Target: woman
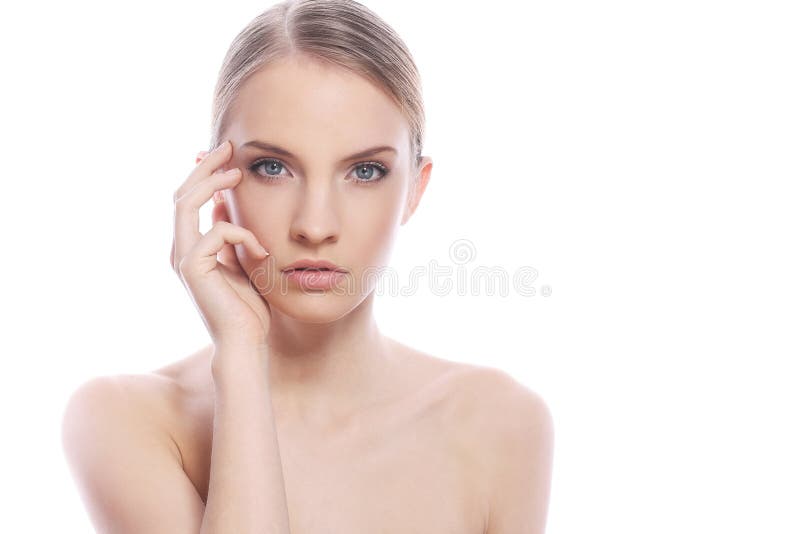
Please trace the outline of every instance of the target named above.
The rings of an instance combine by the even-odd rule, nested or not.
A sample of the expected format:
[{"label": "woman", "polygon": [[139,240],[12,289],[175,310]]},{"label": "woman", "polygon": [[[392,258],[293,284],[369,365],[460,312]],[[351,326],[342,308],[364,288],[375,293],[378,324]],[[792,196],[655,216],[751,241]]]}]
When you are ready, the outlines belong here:
[{"label": "woman", "polygon": [[[170,262],[191,295],[213,341],[198,352],[147,375],[101,377],[88,381],[73,394],[64,416],[64,447],[97,531],[127,533],[254,533],[391,532],[530,534],[544,532],[552,458],[552,418],[542,398],[500,370],[450,361],[425,354],[380,333],[372,314],[376,270],[386,265],[397,230],[413,215],[430,178],[432,159],[421,155],[425,118],[417,69],[404,43],[389,26],[357,1],[283,1],[254,19],[235,39],[225,59],[215,93],[211,151],[199,153],[195,167],[175,193],[174,239]],[[198,209],[214,197],[213,228],[203,236],[198,230]]]}]

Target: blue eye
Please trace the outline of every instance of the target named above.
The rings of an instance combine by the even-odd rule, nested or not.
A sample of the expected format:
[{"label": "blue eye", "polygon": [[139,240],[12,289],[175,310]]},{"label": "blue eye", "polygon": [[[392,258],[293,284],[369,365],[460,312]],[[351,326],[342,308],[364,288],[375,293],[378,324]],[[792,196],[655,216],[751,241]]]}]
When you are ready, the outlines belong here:
[{"label": "blue eye", "polygon": [[[369,183],[376,182],[384,178],[388,174],[388,170],[385,166],[378,162],[364,162],[359,164],[353,169],[356,171],[360,171],[365,169],[369,170],[366,177],[362,176],[359,176],[358,182],[362,182]],[[379,177],[372,179],[376,168],[381,173]]]},{"label": "blue eye", "polygon": [[273,180],[279,175],[277,174],[271,174],[268,170],[268,174],[266,176],[256,171],[257,169],[266,164],[266,168],[273,170],[275,166],[283,167],[283,164],[277,160],[273,159],[260,159],[255,162],[249,167],[250,171],[255,173],[257,175],[268,179]]},{"label": "blue eye", "polygon": [[[353,169],[358,177],[353,181],[359,185],[370,185],[383,179],[389,174],[389,169],[381,163],[376,161],[369,161],[357,164]],[[265,181],[277,181],[280,177],[280,170],[286,167],[280,160],[273,158],[262,158],[254,162],[249,167],[249,171]],[[373,177],[375,173],[375,169],[379,170],[380,174],[377,178]],[[264,167],[266,174],[257,171],[262,167]]]}]

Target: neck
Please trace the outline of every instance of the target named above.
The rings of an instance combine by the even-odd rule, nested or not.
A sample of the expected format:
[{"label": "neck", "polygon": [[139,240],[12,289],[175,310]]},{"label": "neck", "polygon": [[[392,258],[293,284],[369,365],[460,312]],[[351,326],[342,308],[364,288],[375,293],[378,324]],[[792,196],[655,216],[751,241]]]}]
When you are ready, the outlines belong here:
[{"label": "neck", "polygon": [[373,292],[359,306],[336,321],[322,324],[303,322],[272,308],[269,338],[269,365],[271,398],[276,411],[290,414],[299,419],[321,421],[351,413],[378,398],[392,358],[388,340],[380,332],[372,314]]}]

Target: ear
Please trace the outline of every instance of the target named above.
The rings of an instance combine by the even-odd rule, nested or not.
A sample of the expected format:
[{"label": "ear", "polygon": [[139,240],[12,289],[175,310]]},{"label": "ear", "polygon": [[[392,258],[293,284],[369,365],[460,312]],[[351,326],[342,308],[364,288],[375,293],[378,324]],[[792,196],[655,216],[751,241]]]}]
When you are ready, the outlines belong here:
[{"label": "ear", "polygon": [[407,222],[416,210],[417,207],[429,181],[432,168],[432,159],[427,156],[421,158],[416,175],[414,176],[412,184],[409,190],[409,194],[407,199],[406,208],[401,221],[401,226]]}]

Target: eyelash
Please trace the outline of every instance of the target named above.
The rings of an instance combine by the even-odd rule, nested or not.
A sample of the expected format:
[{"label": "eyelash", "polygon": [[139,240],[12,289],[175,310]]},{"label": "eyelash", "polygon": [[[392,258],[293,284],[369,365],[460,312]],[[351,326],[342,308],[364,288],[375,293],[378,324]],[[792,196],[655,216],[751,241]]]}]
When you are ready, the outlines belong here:
[{"label": "eyelash", "polygon": [[[380,162],[374,161],[365,161],[357,164],[352,168],[354,170],[364,166],[371,166],[381,171],[381,177],[367,180],[359,179],[354,180],[357,185],[371,185],[384,179],[391,170]],[[262,175],[255,170],[265,163],[276,162],[286,169],[286,165],[281,160],[274,158],[261,158],[252,163],[248,168],[250,172],[254,174],[260,179],[266,181],[277,181],[280,175]]]}]

